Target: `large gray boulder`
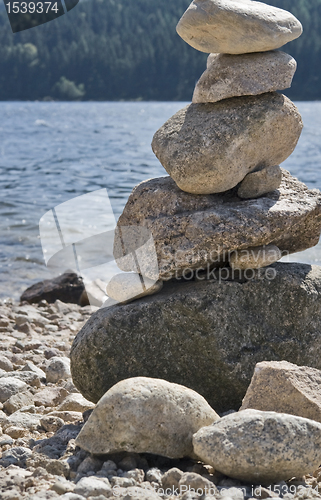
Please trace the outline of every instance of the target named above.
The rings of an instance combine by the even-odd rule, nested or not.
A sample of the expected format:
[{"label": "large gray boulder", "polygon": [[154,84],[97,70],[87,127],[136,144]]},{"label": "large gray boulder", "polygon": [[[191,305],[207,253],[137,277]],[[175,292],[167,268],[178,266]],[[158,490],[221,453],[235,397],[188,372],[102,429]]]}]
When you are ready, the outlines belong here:
[{"label": "large gray boulder", "polygon": [[153,151],[168,173],[182,190],[194,194],[206,194],[223,192],[236,186],[248,174],[256,169],[278,165],[287,159],[295,148],[303,127],[301,117],[296,107],[287,97],[274,92],[270,92],[256,96],[246,96],[233,98],[214,103],[188,105],[173,116],[155,133],[152,143]]},{"label": "large gray boulder", "polygon": [[76,439],[76,444],[90,453],[99,455],[125,451],[129,452],[158,454],[171,458],[182,458],[186,456],[194,457],[192,441],[193,434],[201,428],[214,422],[220,418],[202,396],[188,388],[162,380],[143,377],[136,377],[121,381],[110,389],[101,399]]},{"label": "large gray boulder", "polygon": [[248,0],[194,0],[180,20],[177,26],[177,31],[184,41],[199,51],[211,53],[217,53],[238,54],[268,51],[278,48],[300,36],[302,32],[302,25],[292,14],[284,10],[259,2]]},{"label": "large gray boulder", "polygon": [[271,484],[312,473],[319,467],[321,460],[321,424],[312,420],[286,414],[271,412],[264,412],[250,409],[229,415],[209,426],[199,430],[193,437],[194,451],[204,462],[210,464],[218,471],[230,477],[256,484]]},{"label": "large gray boulder", "polygon": [[[127,228],[136,228],[132,236],[127,230],[126,247],[128,258],[118,258],[123,256],[123,245],[116,232],[114,252],[120,268],[124,271],[136,271],[135,262],[130,256],[139,248],[138,256],[144,265],[144,274],[152,279],[165,279],[189,275],[191,270],[199,271],[216,265],[221,261],[226,262],[234,251],[272,244],[276,245],[284,254],[298,252],[318,244],[321,228],[321,193],[317,190],[310,190],[302,183],[283,170],[283,179],[280,189],[255,200],[241,200],[237,195],[237,189],[223,194],[196,196],[182,192],[169,177],[148,180],[138,185],[133,191],[117,224],[123,234]],[[154,240],[158,263],[158,272],[155,268],[155,256],[148,245],[144,251],[143,242],[134,237],[143,229],[149,230]]]},{"label": "large gray boulder", "polygon": [[224,54],[210,54],[207,63],[207,68],[200,78],[196,85],[193,96],[193,103],[205,103],[216,102],[228,98],[247,95],[257,95],[268,92],[290,88],[297,65],[293,57],[281,51],[270,51],[268,52],[236,55]]},{"label": "large gray boulder", "polygon": [[197,282],[165,283],[159,294],[139,299],[129,304],[102,308],[94,313],[75,338],[71,351],[71,369],[74,383],[86,399],[97,402],[109,388],[123,379],[140,376],[165,379],[188,387],[202,395],[217,412],[239,408],[251,379],[256,363],[266,360],[286,360],[293,363],[321,369],[321,350],[320,335],[321,313],[321,267],[298,264],[277,263],[270,268],[256,271],[254,280],[225,281],[218,279]]}]

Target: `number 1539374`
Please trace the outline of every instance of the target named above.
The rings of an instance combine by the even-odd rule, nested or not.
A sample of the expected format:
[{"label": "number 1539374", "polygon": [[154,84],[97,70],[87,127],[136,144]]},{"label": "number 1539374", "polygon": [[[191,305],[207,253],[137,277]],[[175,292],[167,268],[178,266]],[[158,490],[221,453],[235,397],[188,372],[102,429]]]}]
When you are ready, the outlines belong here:
[{"label": "number 1539374", "polygon": [[36,13],[40,14],[45,13],[54,12],[57,14],[59,10],[57,2],[14,2],[16,1],[7,3],[6,4],[8,14],[21,14],[32,13],[30,14]]}]

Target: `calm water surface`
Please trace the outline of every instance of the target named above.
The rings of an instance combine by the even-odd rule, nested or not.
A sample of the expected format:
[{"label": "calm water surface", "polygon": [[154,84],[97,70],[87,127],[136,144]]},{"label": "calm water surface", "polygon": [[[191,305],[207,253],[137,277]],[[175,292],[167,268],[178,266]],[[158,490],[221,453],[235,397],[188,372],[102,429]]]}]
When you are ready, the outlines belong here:
[{"label": "calm water surface", "polygon": [[[151,150],[150,144],[154,133],[168,118],[184,105],[184,103],[34,103],[0,102],[0,298],[11,297],[18,299],[22,291],[32,283],[51,276],[44,263],[39,235],[39,221],[46,211],[67,200],[103,188],[107,188],[115,215],[119,216],[133,187],[138,183],[148,178],[167,175]],[[311,188],[321,188],[321,103],[299,103],[297,105],[303,117],[305,127],[296,150],[290,158],[282,165]],[[292,261],[321,264],[321,244],[314,248],[291,257]]]}]

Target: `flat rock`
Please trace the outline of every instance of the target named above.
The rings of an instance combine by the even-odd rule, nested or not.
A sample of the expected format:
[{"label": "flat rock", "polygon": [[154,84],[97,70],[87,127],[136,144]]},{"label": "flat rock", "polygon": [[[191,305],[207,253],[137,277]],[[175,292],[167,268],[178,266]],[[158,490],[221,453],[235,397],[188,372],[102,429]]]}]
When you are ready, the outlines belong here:
[{"label": "flat rock", "polygon": [[[283,177],[280,189],[255,200],[241,200],[233,190],[223,194],[196,196],[182,192],[169,177],[154,179],[139,184],[132,192],[118,222],[118,227],[142,228],[148,229],[153,236],[158,262],[157,274],[155,274],[155,264],[154,255],[148,250],[143,252],[141,243],[135,237],[126,240],[126,249],[129,255],[139,247],[141,257],[144,262],[144,273],[152,279],[168,280],[173,277],[187,276],[186,271],[206,269],[219,263],[228,261],[230,252],[271,244],[276,245],[284,254],[298,252],[318,244],[321,228],[321,196],[319,190],[310,190],[286,171],[282,169]],[[133,261],[124,259],[120,240],[116,234],[114,252],[119,267],[126,271],[132,271]]]},{"label": "flat rock", "polygon": [[13,366],[11,362],[6,356],[0,355],[0,369],[6,371],[6,372],[10,372],[13,371]]},{"label": "flat rock", "polygon": [[208,58],[207,68],[200,78],[196,85],[193,96],[192,103],[213,103],[228,98],[247,95],[258,95],[263,93],[286,89],[291,87],[292,80],[296,70],[297,64],[294,58],[284,52],[278,51],[270,51],[268,52],[235,55],[225,54],[210,54]]},{"label": "flat rock", "polygon": [[84,290],[84,285],[82,279],[75,273],[67,272],[57,277],[49,280],[45,280],[37,283],[28,288],[22,295],[20,299],[22,303],[25,301],[29,303],[38,303],[42,300],[45,300],[49,303],[53,303],[58,299],[63,302],[80,304],[80,298]]},{"label": "flat rock", "polygon": [[34,373],[38,376],[41,381],[45,381],[46,377],[46,375],[44,371],[37,366],[32,362],[28,360],[23,368],[21,368],[21,371],[33,372]]},{"label": "flat rock", "polygon": [[249,387],[243,400],[241,411],[250,408],[265,411],[272,411],[300,416],[321,422],[321,371],[307,366],[300,366],[284,361],[273,361],[267,362],[266,361],[257,364]]},{"label": "flat rock", "polygon": [[293,363],[321,369],[321,346],[319,341],[321,318],[321,267],[299,264],[278,263],[269,268],[269,274],[263,269],[256,271],[254,279],[245,282],[216,279],[187,283],[165,283],[163,289],[158,294],[140,299],[128,305],[117,305],[99,310],[93,314],[75,338],[71,352],[71,367],[74,383],[87,400],[97,402],[109,388],[123,379],[140,376],[164,379],[189,387],[200,393],[218,413],[233,409],[238,410],[251,380],[256,363],[266,360],[286,360]]},{"label": "flat rock", "polygon": [[34,395],[30,392],[26,390],[26,392],[24,389],[24,392],[20,392],[13,395],[4,403],[4,408],[8,414],[11,414],[20,409],[26,406],[31,406],[34,402]]},{"label": "flat rock", "polygon": [[233,98],[214,103],[188,105],[173,116],[155,133],[152,143],[153,151],[168,173],[182,190],[194,194],[207,194],[223,192],[235,187],[249,173],[260,168],[278,165],[287,159],[295,148],[303,127],[301,117],[296,107],[287,97],[274,92],[270,92],[256,96],[246,96]]},{"label": "flat rock", "polygon": [[76,439],[76,445],[93,454],[104,454],[123,451],[139,453],[150,453],[165,456],[171,458],[182,458],[186,456],[193,456],[192,437],[196,430],[219,419],[219,417],[202,396],[185,387],[162,380],[142,377],[138,377],[121,381],[109,390],[101,399]]},{"label": "flat rock", "polygon": [[301,477],[306,474],[313,473],[321,462],[321,424],[312,420],[286,414],[271,412],[263,412],[249,409],[241,412],[228,415],[212,425],[199,430],[193,437],[193,441],[195,453],[206,463],[211,465],[218,471],[230,477],[258,484],[271,484],[294,477]]},{"label": "flat rock", "polygon": [[10,415],[9,418],[9,425],[11,425],[31,430],[36,430],[38,427],[40,423],[41,415],[40,415],[19,410]]},{"label": "flat rock", "polygon": [[155,281],[135,273],[121,273],[112,277],[107,286],[107,293],[109,297],[121,303],[129,302],[144,296],[156,293],[164,286],[162,281]]},{"label": "flat rock", "polygon": [[90,409],[94,408],[94,404],[84,398],[81,394],[77,393],[73,393],[69,395],[68,395],[58,407],[58,411],[64,411],[83,412]]},{"label": "flat rock", "polygon": [[61,403],[68,394],[68,391],[61,387],[48,386],[40,390],[34,397],[34,401],[36,406],[54,407]]},{"label": "flat rock", "polygon": [[276,262],[282,258],[282,254],[278,247],[274,245],[268,245],[266,246],[251,248],[245,250],[237,251],[233,252],[230,256],[229,262],[231,267],[234,269],[244,270],[251,269],[257,269],[265,267],[270,265]]},{"label": "flat rock", "polygon": [[216,53],[238,54],[267,51],[279,48],[302,34],[302,25],[292,14],[284,10],[259,2],[247,0],[194,0],[180,20],[177,26],[177,33],[190,45],[201,52]]},{"label": "flat rock", "polygon": [[246,176],[243,180],[238,188],[238,192],[237,193],[240,198],[247,199],[257,198],[263,195],[273,191],[279,188],[281,184],[282,180],[282,169],[278,166],[273,166],[271,167],[267,167],[259,171],[248,174]]}]

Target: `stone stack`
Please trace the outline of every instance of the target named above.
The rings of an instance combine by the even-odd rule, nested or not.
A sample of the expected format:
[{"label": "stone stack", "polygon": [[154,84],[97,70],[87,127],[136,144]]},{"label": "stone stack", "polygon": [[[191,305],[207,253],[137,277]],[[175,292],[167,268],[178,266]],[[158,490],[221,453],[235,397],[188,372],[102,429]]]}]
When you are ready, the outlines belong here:
[{"label": "stone stack", "polygon": [[[241,271],[264,267],[280,260],[283,255],[304,250],[318,243],[321,227],[320,196],[318,192],[309,190],[279,166],[294,150],[302,130],[302,119],[295,105],[285,96],[275,91],[290,87],[296,68],[296,62],[289,54],[274,50],[301,35],[302,29],[300,22],[289,12],[258,2],[244,0],[194,0],[178,23],[177,32],[185,41],[198,50],[210,53],[206,70],[196,85],[192,103],[176,113],[154,135],[152,146],[154,152],[170,176],[146,181],[135,187],[118,222],[118,234],[115,240],[114,253],[120,269],[126,272],[138,272],[146,282],[144,291],[137,276],[138,290],[133,286],[132,297],[141,296],[151,287],[147,280],[159,281],[154,291],[161,289],[161,281],[177,278],[224,265]],[[120,275],[107,288],[108,295],[118,301],[127,302],[130,295],[128,277]],[[158,268],[154,264],[154,254],[137,233],[124,239],[124,228],[143,228],[149,231],[155,244]],[[137,269],[137,260],[125,256],[139,250],[143,265]],[[119,286],[126,289],[126,294],[119,293]]]},{"label": "stone stack", "polygon": [[295,105],[286,97],[275,91],[289,87],[297,65],[291,56],[274,50],[301,35],[302,29],[300,22],[288,12],[258,2],[245,0],[194,0],[177,25],[178,33],[195,48],[210,53],[208,67],[196,86],[192,103],[174,115],[155,133],[152,148],[170,176],[145,181],[134,188],[119,219],[114,244],[114,256],[123,273],[113,278],[107,287],[107,295],[122,305],[109,301],[93,315],[76,337],[71,352],[71,368],[75,384],[87,399],[96,402],[113,384],[130,377],[156,377],[186,386],[199,392],[218,412],[239,407],[257,362],[279,360],[321,368],[318,344],[321,304],[321,267],[277,262],[284,254],[302,251],[318,243],[321,229],[321,196],[319,190],[311,190],[278,166],[294,151],[302,129],[301,117]]}]

